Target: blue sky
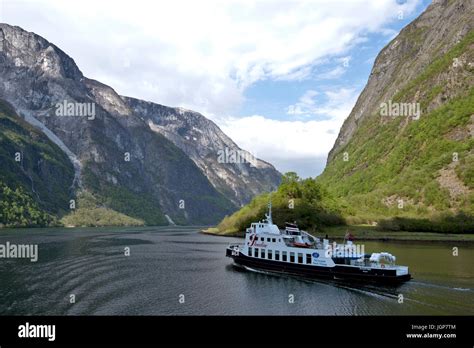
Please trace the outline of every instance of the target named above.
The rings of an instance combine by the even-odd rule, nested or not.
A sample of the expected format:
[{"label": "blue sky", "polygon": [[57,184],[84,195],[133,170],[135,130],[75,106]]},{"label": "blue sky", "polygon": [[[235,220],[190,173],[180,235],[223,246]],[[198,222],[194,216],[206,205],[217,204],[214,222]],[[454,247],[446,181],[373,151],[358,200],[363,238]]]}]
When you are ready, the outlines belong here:
[{"label": "blue sky", "polygon": [[[245,118],[251,115],[263,115],[265,119],[283,122],[302,122],[304,127],[308,122],[330,120],[335,117],[339,118],[339,122],[335,122],[332,126],[320,125],[323,129],[334,136],[318,141],[301,143],[295,140],[295,146],[320,146],[312,151],[301,151],[299,157],[295,148],[289,155],[280,155],[271,150],[271,146],[264,148],[257,146],[258,150],[254,151],[258,156],[270,161],[282,172],[295,171],[302,177],[316,176],[324,170],[327,153],[333,144],[343,120],[347,117],[358,96],[365,86],[377,55],[398,33],[404,27],[424,11],[431,1],[419,1],[414,6],[412,11],[397,12],[396,18],[388,18],[381,30],[363,33],[356,42],[338,54],[326,56],[310,65],[304,75],[297,79],[276,79],[268,78],[257,81],[244,90],[244,100],[236,112],[237,117]],[[246,127],[227,127],[226,131],[245,147],[252,149],[252,145],[241,139],[246,137],[238,130]],[[335,115],[331,115],[328,109],[336,109]],[[313,132],[310,136],[319,137],[319,132]],[[398,4],[405,4],[407,1],[398,1]],[[284,130],[278,134],[284,137]],[[296,130],[290,127],[288,132]],[[339,94],[343,98],[336,98]]]},{"label": "blue sky", "polygon": [[[339,56],[328,57],[326,62],[311,67],[310,76],[301,81],[263,80],[255,83],[245,90],[245,101],[238,110],[238,115],[243,116],[257,114],[266,116],[270,118],[279,120],[292,118],[287,114],[287,106],[293,104],[308,90],[321,90],[345,88],[355,88],[357,92],[362,91],[370,74],[375,58],[382,48],[404,27],[419,15],[431,1],[422,1],[414,12],[402,17],[403,19],[393,21],[386,26],[387,33],[370,33],[365,36],[366,41],[361,43]],[[315,104],[323,104],[328,101],[324,94],[314,96]]]},{"label": "blue sky", "polygon": [[274,165],[280,172],[295,171],[302,177],[317,176],[324,168],[328,151],[332,148],[343,121],[347,117],[366,83],[376,55],[405,26],[425,10],[431,1],[425,0],[202,0],[147,1],[143,0],[85,0],[79,1],[41,0],[2,0],[0,4],[1,22],[17,25],[41,35],[57,45],[72,57],[86,76],[108,84],[121,94],[172,106],[178,106],[198,111],[214,121],[240,146]]}]

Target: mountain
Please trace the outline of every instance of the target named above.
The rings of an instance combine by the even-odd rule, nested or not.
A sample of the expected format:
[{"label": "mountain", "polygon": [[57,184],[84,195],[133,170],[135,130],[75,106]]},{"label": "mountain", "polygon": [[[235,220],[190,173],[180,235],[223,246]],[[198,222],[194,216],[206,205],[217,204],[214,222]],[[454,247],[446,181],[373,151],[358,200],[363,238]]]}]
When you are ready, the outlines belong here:
[{"label": "mountain", "polygon": [[[53,221],[53,216],[46,211],[59,215],[65,213],[69,202],[71,187],[74,177],[74,169],[66,154],[61,151],[57,145],[52,142],[41,132],[26,122],[16,114],[10,105],[4,101],[0,100],[0,160],[1,164],[0,179],[0,223],[13,223],[19,221],[26,225],[37,226],[46,225]],[[53,176],[57,180],[48,180]]]},{"label": "mountain", "polygon": [[[75,190],[74,185],[75,173],[73,165],[66,154],[42,132],[28,123],[14,111],[11,105],[0,99],[0,161],[2,165],[0,173],[0,225],[15,226],[28,226],[41,227],[59,224],[57,217],[69,213],[70,200],[74,195]],[[69,214],[67,220],[69,224],[84,221],[84,214],[87,213],[87,219],[93,218],[95,224],[141,225],[143,222],[103,207],[88,207],[89,209],[80,208],[73,215]],[[85,197],[83,192],[80,197]]]},{"label": "mountain", "polygon": [[[350,224],[376,224],[378,229],[432,232],[474,233],[474,2],[459,0],[433,1],[419,17],[403,29],[377,56],[366,86],[360,95],[352,111],[344,123],[328,158],[325,170],[315,181],[286,177],[276,194],[280,210],[287,220],[298,220],[309,230],[318,230],[322,226],[336,225],[341,222],[340,215]],[[261,194],[249,204],[221,222],[214,232],[226,234],[241,231],[248,223],[262,217],[268,197]],[[288,209],[288,203],[292,199],[296,205],[293,210]],[[320,192],[309,195],[313,200],[307,199],[308,193]],[[292,186],[288,191],[288,181]]]},{"label": "mountain", "polygon": [[[210,159],[200,162],[198,155],[206,152],[203,148],[193,151],[186,148],[184,140],[172,133],[185,134],[171,125],[157,130],[162,123],[161,114],[154,114],[155,107],[164,107],[119,96],[111,87],[84,76],[73,60],[59,48],[37,35],[6,24],[0,24],[0,98],[10,105],[11,110],[44,136],[40,143],[55,144],[54,150],[57,157],[66,155],[73,170],[72,177],[61,174],[41,177],[42,181],[55,181],[69,190],[65,200],[63,191],[56,207],[44,205],[45,211],[61,216],[63,212],[70,210],[71,200],[77,200],[78,210],[73,210],[71,215],[82,216],[86,207],[106,209],[110,212],[119,213],[147,224],[211,224],[236,209],[238,204],[248,201],[252,195],[277,186],[280,174],[270,165],[260,161],[258,166],[247,171],[255,176],[247,176],[248,185],[238,189],[232,186],[241,183],[243,179],[235,178],[247,169],[245,165],[237,169],[229,169],[237,164],[214,162]],[[206,153],[210,157],[220,144],[227,144],[237,150],[241,150],[212,123],[197,113],[188,112],[181,116],[178,109],[167,108],[174,111],[177,120],[191,127],[187,132],[201,132],[206,134],[196,147],[206,147],[206,140],[214,140],[214,148]],[[12,177],[17,170],[15,166],[3,167],[4,158],[12,158],[13,147],[2,159],[1,177]],[[23,184],[22,188],[37,202],[43,201],[43,195],[37,196],[29,185]],[[222,179],[221,173],[226,173],[227,179]]]},{"label": "mountain", "polygon": [[335,144],[328,157],[327,166],[317,181],[346,204],[348,215],[356,217],[351,221],[372,222],[385,217],[428,218],[457,214],[473,216],[474,156],[473,150],[474,119],[474,2],[458,0],[433,2],[419,17],[403,29],[377,56],[367,84],[341,129]]},{"label": "mountain", "polygon": [[[191,158],[218,191],[228,198],[235,204],[240,206],[246,204],[256,195],[263,192],[269,192],[275,190],[282,177],[272,165],[257,158],[250,153],[241,149],[211,121],[199,113],[181,108],[173,108],[132,98],[122,97],[128,107],[156,132],[161,134],[176,145]],[[231,162],[231,156],[235,155],[235,163],[225,163],[225,153],[229,154],[226,159]]]}]

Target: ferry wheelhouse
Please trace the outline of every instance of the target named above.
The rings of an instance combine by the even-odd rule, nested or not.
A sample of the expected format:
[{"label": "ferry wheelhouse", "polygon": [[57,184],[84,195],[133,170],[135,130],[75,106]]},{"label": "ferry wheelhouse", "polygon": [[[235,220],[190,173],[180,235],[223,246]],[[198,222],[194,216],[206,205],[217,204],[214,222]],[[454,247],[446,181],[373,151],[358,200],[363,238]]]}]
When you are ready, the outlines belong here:
[{"label": "ferry wheelhouse", "polygon": [[395,264],[396,257],[387,252],[365,254],[362,246],[355,245],[351,240],[342,244],[330,243],[328,239],[319,239],[298,228],[297,223],[286,223],[285,229],[281,230],[272,221],[271,203],[263,221],[251,223],[250,227],[246,229],[244,244],[234,244],[227,247],[226,256],[232,258],[236,264],[250,270],[261,270],[270,272],[315,278],[337,279],[353,281],[392,283],[400,283],[411,279],[408,267]]}]

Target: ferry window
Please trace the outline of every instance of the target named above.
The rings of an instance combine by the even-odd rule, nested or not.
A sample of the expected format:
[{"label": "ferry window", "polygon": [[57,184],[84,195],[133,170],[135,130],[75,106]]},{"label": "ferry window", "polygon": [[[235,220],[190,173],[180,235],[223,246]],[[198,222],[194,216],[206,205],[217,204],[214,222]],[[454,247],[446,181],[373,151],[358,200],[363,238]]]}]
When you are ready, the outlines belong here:
[{"label": "ferry window", "polygon": [[276,239],[274,238],[272,238],[272,242],[276,242]]},{"label": "ferry window", "polygon": [[258,257],[259,253],[259,249],[257,248],[254,249],[253,257]]},{"label": "ferry window", "polygon": [[295,253],[294,252],[290,252],[290,262],[293,262],[294,264],[295,260]]},{"label": "ferry window", "polygon": [[298,253],[298,263],[302,264],[303,262],[303,254],[302,253]]},{"label": "ferry window", "polygon": [[276,250],[275,253],[275,260],[278,261],[280,260],[280,254],[278,250]]},{"label": "ferry window", "polygon": [[311,255],[311,254],[306,254],[306,264],[311,264],[311,258],[312,260]]},{"label": "ferry window", "polygon": [[268,259],[270,259],[271,261],[272,257],[272,250],[268,250]]},{"label": "ferry window", "polygon": [[270,242],[270,238],[267,238],[267,242]]},{"label": "ferry window", "polygon": [[265,258],[265,250],[263,249],[261,249],[261,253],[260,256],[261,258]]},{"label": "ferry window", "polygon": [[248,256],[252,256],[253,249],[250,247],[249,246],[248,252]]},{"label": "ferry window", "polygon": [[285,261],[286,263],[287,259],[287,252],[286,251],[282,251],[282,261]]},{"label": "ferry window", "polygon": [[260,241],[262,241],[263,243],[264,239],[263,237],[262,237],[260,237]]}]

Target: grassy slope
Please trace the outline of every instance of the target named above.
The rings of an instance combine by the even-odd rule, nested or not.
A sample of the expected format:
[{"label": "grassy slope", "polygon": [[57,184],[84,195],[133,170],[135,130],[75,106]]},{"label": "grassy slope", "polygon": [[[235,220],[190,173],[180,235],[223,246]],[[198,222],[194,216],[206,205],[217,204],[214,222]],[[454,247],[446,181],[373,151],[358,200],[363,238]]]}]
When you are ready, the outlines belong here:
[{"label": "grassy slope", "polygon": [[[445,91],[446,86],[437,83],[439,75],[448,70],[454,58],[467,53],[472,55],[474,40],[472,31],[465,39],[431,64],[416,78],[412,80],[393,97],[393,101],[413,100],[417,91],[423,91],[419,99],[422,109],[421,119],[407,122],[402,116],[383,123],[378,113],[366,118],[360,125],[350,142],[337,153],[317,180],[346,205],[345,214],[358,218],[351,220],[357,222],[374,221],[382,218],[395,216],[418,217],[430,217],[449,212],[462,211],[471,216],[474,214],[474,158],[473,149],[474,141],[470,135],[456,141],[448,136],[451,132],[461,129],[466,129],[474,112],[474,88],[468,84],[463,85],[459,95],[433,111],[428,112],[427,107],[433,100]],[[439,170],[453,164],[458,177],[471,192],[453,199],[445,188],[440,187],[438,182]],[[396,202],[392,205],[381,202],[388,197],[393,197]],[[404,205],[402,209],[398,209],[397,199],[403,199]],[[349,153],[349,161],[343,161],[343,152]],[[458,153],[458,163],[453,163],[453,153]],[[462,68],[472,74],[472,68],[466,65]]]},{"label": "grassy slope", "polygon": [[13,227],[25,227],[23,226],[40,227],[46,226],[55,223],[55,217],[41,209],[32,197],[21,187],[13,189],[0,180],[0,227],[6,226]]},{"label": "grassy slope", "polygon": [[136,219],[108,208],[100,205],[96,198],[92,194],[87,191],[83,191],[78,194],[77,199],[78,204],[77,209],[72,210],[69,214],[63,217],[60,221],[64,226],[71,227],[84,227],[107,226],[140,226],[144,225],[144,220]]},{"label": "grassy slope", "polygon": [[[472,191],[474,187],[474,158],[473,149],[474,141],[470,135],[456,140],[448,136],[451,132],[466,129],[474,113],[474,89],[467,78],[461,82],[457,96],[438,108],[428,108],[433,101],[448,92],[438,77],[449,69],[454,58],[464,55],[472,56],[474,41],[474,32],[470,32],[464,39],[445,54],[436,59],[417,77],[406,84],[391,100],[398,102],[417,100],[423,109],[421,119],[407,122],[406,118],[382,119],[377,112],[364,120],[349,143],[337,153],[317,182],[329,191],[329,196],[334,197],[344,216],[354,223],[380,221],[379,227],[349,227],[367,238],[386,239],[431,240],[472,240],[471,236],[459,234],[463,232],[473,232],[474,197]],[[223,220],[219,226],[205,232],[228,235],[241,235],[245,224],[263,217],[263,206],[268,197],[260,196],[230,217]],[[445,188],[440,187],[438,182],[439,170],[453,165],[457,177],[470,192],[453,198]],[[324,227],[322,231],[329,231],[338,236],[345,232],[347,227]],[[472,74],[472,67],[466,64],[463,73]],[[349,153],[349,161],[343,161],[343,152]],[[457,153],[459,160],[453,164],[453,153]],[[404,201],[402,210],[398,206],[398,198]],[[404,228],[424,233],[405,232]],[[397,217],[387,222],[386,217]],[[386,199],[392,197],[392,203]],[[449,232],[457,232],[453,236]]]},{"label": "grassy slope", "polygon": [[[303,180],[299,179],[294,173],[287,173],[282,178],[282,183],[276,192],[272,193],[271,200],[272,202],[273,222],[282,227],[286,221],[297,221],[301,227],[311,231],[315,230],[321,226],[327,226],[345,223],[340,214],[340,207],[324,189],[311,178]],[[248,204],[230,216],[225,217],[220,224],[213,230],[207,232],[216,232],[220,234],[233,235],[240,235],[250,223],[264,218],[267,211],[270,198],[269,194],[263,194],[256,197]]]}]

